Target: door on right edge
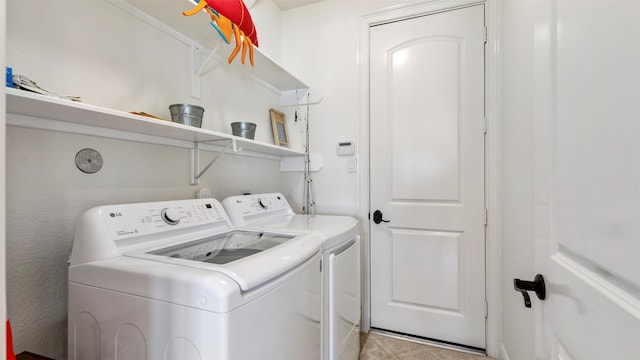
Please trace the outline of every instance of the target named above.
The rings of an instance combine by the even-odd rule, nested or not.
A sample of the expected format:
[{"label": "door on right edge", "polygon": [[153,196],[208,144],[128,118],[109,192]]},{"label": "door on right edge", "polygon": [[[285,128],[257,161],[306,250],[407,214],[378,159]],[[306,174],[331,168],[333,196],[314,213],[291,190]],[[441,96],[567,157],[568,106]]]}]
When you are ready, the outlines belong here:
[{"label": "door on right edge", "polygon": [[531,292],[532,310],[536,311],[536,357],[542,359],[593,359],[640,360],[640,1],[574,1],[552,0],[539,2],[540,18],[534,33],[535,127],[535,220],[536,272],[542,274],[546,283],[546,299],[541,301]]},{"label": "door on right edge", "polygon": [[370,29],[370,211],[373,220],[375,209],[382,212],[380,223],[371,223],[371,327],[463,345],[479,349],[485,349],[485,222],[484,189],[484,5],[476,5],[375,26]]}]

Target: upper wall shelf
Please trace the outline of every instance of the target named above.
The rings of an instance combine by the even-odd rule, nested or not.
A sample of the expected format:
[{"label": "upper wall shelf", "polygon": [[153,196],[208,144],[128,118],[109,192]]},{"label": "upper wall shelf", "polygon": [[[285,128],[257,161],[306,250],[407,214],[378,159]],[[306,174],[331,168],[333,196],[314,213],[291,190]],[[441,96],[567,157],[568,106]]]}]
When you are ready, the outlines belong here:
[{"label": "upper wall shelf", "polygon": [[6,102],[7,124],[17,126],[89,135],[188,148],[194,148],[194,143],[200,143],[199,148],[205,150],[209,149],[216,151],[220,149],[220,144],[233,142],[234,148],[242,154],[280,158],[284,156],[301,156],[303,152],[243,138],[227,134],[132,114],[82,103],[78,103],[16,89],[6,88]]},{"label": "upper wall shelf", "polygon": [[[200,48],[214,48],[216,44],[223,43],[224,50],[220,49],[214,58],[218,61],[226,63],[226,56],[231,52],[232,48],[226,46],[219,38],[208,22],[207,14],[197,14],[191,17],[182,16],[182,12],[189,9],[193,6],[190,2],[183,0],[150,1],[146,0],[106,0],[114,5],[187,44],[195,44]],[[231,65],[231,68],[245,76],[266,84],[281,93],[293,90],[307,90],[309,86],[281,66],[258,48],[255,48],[255,68],[249,64],[248,57],[246,65],[241,65],[239,53]],[[195,73],[200,69],[196,66]]]}]

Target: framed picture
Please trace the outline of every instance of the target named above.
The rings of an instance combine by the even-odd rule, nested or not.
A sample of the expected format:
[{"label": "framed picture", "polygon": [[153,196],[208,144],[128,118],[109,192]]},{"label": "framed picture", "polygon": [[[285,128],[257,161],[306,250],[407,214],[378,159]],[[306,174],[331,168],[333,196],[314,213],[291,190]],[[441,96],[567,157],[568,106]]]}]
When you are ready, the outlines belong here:
[{"label": "framed picture", "polygon": [[284,146],[288,146],[288,135],[286,127],[286,122],[284,113],[281,112],[274,109],[270,109],[270,114],[275,145]]}]

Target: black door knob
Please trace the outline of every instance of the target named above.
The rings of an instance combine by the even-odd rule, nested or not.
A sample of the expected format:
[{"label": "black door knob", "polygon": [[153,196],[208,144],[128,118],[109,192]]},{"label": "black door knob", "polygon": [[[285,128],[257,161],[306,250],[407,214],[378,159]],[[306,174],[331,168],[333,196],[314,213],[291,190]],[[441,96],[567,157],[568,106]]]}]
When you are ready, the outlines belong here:
[{"label": "black door knob", "polygon": [[373,214],[373,219],[374,223],[379,224],[382,222],[386,222],[386,223],[390,222],[389,220],[385,220],[384,221],[382,212],[380,210],[376,210]]},{"label": "black door knob", "polygon": [[537,274],[534,279],[534,281],[526,281],[518,279],[514,279],[514,289],[522,293],[524,300],[525,307],[531,308],[531,301],[529,296],[528,291],[534,291],[540,300],[544,300],[546,297],[546,291],[544,279],[541,274]]}]

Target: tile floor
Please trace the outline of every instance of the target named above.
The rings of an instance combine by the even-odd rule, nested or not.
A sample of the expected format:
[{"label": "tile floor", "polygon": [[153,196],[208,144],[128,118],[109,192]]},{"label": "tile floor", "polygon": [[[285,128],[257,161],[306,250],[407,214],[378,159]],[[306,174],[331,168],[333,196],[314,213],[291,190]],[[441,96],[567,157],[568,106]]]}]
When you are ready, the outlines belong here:
[{"label": "tile floor", "polygon": [[360,360],[461,360],[490,360],[494,358],[432,346],[412,341],[405,340],[375,332],[361,333],[361,347]]}]

